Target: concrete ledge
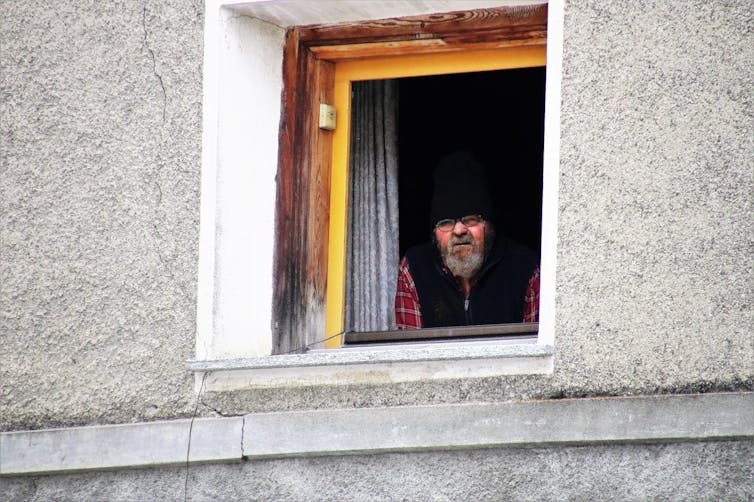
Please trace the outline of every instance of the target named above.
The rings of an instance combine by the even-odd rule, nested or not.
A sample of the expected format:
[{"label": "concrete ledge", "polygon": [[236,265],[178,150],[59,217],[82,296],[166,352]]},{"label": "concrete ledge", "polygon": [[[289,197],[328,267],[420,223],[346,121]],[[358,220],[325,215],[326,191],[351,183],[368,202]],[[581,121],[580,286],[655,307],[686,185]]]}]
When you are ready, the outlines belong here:
[{"label": "concrete ledge", "polygon": [[[189,462],[201,462],[242,460],[241,442],[243,423],[243,417],[195,419],[192,426],[190,419],[157,422],[81,427],[5,433],[0,434],[0,475],[42,473],[182,464]],[[191,439],[189,452],[189,435]]]},{"label": "concrete ledge", "polygon": [[412,345],[408,344],[366,348],[352,348],[313,351],[305,354],[292,354],[250,358],[187,362],[188,369],[197,372],[197,390],[203,381],[205,390],[221,392],[246,388],[299,386],[306,385],[345,385],[355,383],[372,383],[376,384],[438,379],[525,374],[550,374],[553,368],[553,346],[537,344],[535,339],[528,343],[495,340],[491,342],[454,342]]},{"label": "concrete ledge", "polygon": [[[223,462],[254,458],[356,454],[513,446],[573,445],[579,444],[742,439],[754,437],[754,392],[734,393],[598,398],[498,403],[482,403],[384,408],[319,410],[250,414],[243,417],[195,419],[188,462]],[[0,475],[38,474],[71,471],[183,464],[187,459],[190,419],[176,421],[0,433]]]},{"label": "concrete ledge", "polygon": [[246,415],[244,455],[248,457],[267,457],[407,451],[529,445],[724,439],[754,437],[754,393],[731,393],[724,394],[576,399],[521,402],[293,412]]}]

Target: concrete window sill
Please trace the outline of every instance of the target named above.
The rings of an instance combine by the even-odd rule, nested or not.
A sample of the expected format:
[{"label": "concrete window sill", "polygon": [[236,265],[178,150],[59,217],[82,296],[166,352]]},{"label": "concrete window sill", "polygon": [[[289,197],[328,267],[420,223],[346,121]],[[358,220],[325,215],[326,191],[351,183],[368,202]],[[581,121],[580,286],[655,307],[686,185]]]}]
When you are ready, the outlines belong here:
[{"label": "concrete window sill", "polygon": [[276,355],[263,357],[188,361],[188,370],[196,372],[197,385],[204,384],[204,391],[227,391],[248,388],[320,385],[374,384],[459,378],[487,377],[505,375],[538,374],[551,374],[553,367],[553,345],[536,344],[536,338],[528,340],[501,340],[381,345],[366,347],[351,347],[328,350],[316,350],[303,354]]}]

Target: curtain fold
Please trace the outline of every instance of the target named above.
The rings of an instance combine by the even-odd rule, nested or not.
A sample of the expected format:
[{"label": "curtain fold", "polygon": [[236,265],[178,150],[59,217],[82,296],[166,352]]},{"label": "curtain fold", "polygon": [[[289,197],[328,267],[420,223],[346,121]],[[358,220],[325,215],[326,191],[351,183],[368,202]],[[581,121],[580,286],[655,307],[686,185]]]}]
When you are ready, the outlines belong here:
[{"label": "curtain fold", "polygon": [[367,331],[395,329],[394,300],[399,249],[398,220],[397,82],[393,80],[353,82],[349,187],[349,219],[347,237],[347,257],[345,326],[347,331]]}]

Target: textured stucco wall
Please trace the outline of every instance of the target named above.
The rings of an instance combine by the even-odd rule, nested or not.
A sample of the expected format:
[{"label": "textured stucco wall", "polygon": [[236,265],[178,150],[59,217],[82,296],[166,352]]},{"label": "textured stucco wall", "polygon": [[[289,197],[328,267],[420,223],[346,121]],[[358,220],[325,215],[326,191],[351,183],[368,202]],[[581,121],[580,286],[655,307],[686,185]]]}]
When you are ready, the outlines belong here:
[{"label": "textured stucco wall", "polygon": [[238,464],[191,466],[188,472],[183,468],[171,468],[0,479],[0,487],[7,500],[31,501],[104,500],[120,501],[165,500],[359,500],[538,500],[706,500],[746,501],[754,497],[753,468],[745,460],[754,454],[754,442],[693,443],[488,450],[249,461]]},{"label": "textured stucco wall", "polygon": [[562,100],[557,297],[556,366],[558,379],[571,388],[644,389],[674,387],[695,382],[702,385],[750,379],[754,371],[752,343],[754,281],[752,167],[754,105],[751,91],[754,86],[754,8],[749,0],[612,2],[575,0],[566,2]]},{"label": "textured stucco wall", "polygon": [[181,364],[192,356],[194,347],[196,271],[199,199],[202,33],[202,2],[189,0],[132,2],[67,1],[26,2],[0,1],[0,205],[0,286],[2,363],[0,369],[0,428],[32,428],[57,424],[115,421],[188,413],[193,381]]},{"label": "textured stucco wall", "polygon": [[[176,1],[145,4],[80,2],[30,3],[0,1],[0,42],[2,201],[0,302],[2,306],[1,429],[16,429],[187,416],[193,411],[193,381],[183,364],[193,356],[199,197],[202,4]],[[552,376],[525,376],[395,384],[242,391],[204,396],[200,412],[242,413],[275,409],[395,405],[615,393],[698,391],[752,386],[752,345],[752,169],[752,9],[749,0],[638,2],[566,1],[563,85],[555,372]]]}]

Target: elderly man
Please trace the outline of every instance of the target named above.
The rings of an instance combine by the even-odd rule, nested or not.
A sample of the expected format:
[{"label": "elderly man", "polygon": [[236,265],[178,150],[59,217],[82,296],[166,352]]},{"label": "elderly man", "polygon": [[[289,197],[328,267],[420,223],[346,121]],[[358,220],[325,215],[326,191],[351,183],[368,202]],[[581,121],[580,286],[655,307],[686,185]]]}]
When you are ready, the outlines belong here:
[{"label": "elderly man", "polygon": [[494,226],[495,212],[482,167],[468,152],[456,152],[441,160],[434,173],[434,190],[431,208],[432,241],[409,249],[400,264],[395,302],[396,321],[399,329],[523,322],[536,322],[538,318],[539,290],[539,259],[533,251],[496,233]]}]

